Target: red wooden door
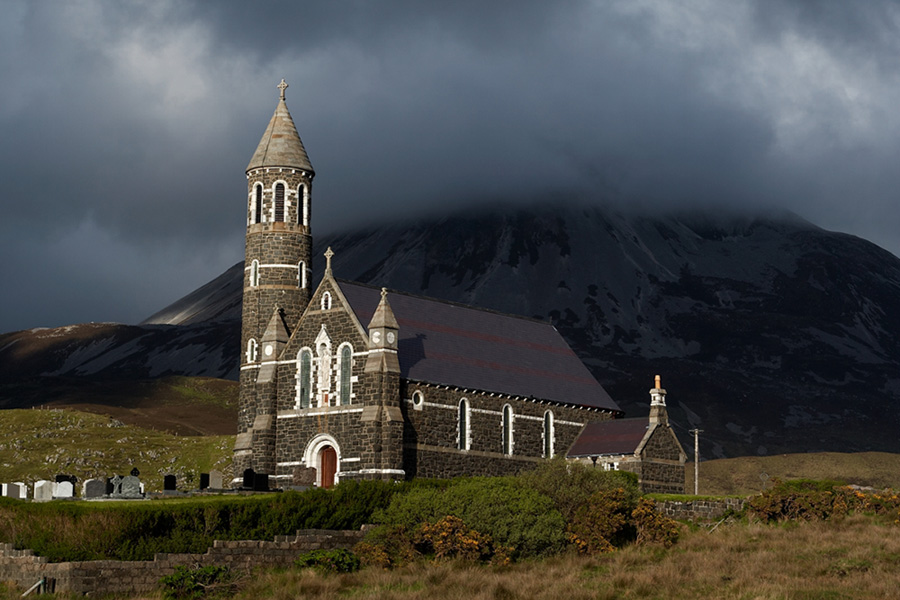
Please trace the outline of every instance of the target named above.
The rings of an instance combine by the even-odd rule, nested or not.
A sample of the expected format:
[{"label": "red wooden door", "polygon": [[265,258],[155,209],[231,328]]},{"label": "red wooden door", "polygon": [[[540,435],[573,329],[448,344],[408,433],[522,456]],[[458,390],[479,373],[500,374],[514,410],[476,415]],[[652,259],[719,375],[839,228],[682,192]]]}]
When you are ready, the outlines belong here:
[{"label": "red wooden door", "polygon": [[327,446],[320,451],[320,457],[321,487],[326,488],[330,488],[334,486],[334,481],[337,468],[337,457],[335,449],[331,446]]}]

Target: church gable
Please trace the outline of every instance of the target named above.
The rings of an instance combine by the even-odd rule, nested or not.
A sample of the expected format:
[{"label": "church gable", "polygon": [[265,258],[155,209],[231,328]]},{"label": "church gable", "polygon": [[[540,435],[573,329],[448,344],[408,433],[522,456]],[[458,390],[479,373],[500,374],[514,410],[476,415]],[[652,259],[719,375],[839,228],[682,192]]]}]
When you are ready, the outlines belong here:
[{"label": "church gable", "polygon": [[354,404],[358,396],[354,387],[358,383],[364,363],[368,339],[365,330],[356,318],[338,286],[331,277],[326,276],[313,294],[309,305],[297,324],[284,350],[280,361],[282,373],[279,379],[278,410],[289,410]]}]

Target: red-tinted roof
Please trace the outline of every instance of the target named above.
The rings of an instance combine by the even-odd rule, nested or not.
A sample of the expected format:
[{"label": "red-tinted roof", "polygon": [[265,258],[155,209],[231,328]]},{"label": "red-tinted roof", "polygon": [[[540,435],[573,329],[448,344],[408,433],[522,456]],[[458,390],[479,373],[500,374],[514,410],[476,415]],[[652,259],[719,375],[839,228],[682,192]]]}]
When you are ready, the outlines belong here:
[{"label": "red-tinted roof", "polygon": [[649,425],[649,418],[636,418],[594,422],[587,424],[568,452],[568,457],[577,457],[625,454],[633,454],[646,433]]},{"label": "red-tinted roof", "polygon": [[[397,292],[388,292],[388,300],[399,323],[399,360],[402,378],[456,387],[553,401],[563,403],[620,411],[618,406],[591,374],[552,325],[543,322]],[[359,320],[364,326],[369,322],[380,299],[380,289],[339,280],[340,287]]]}]

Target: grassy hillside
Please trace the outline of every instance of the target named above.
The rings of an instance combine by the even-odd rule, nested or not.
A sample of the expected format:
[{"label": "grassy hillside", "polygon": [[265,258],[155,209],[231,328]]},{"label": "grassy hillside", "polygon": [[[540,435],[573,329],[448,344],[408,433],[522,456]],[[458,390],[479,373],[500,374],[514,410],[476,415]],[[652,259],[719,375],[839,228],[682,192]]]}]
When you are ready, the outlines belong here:
[{"label": "grassy hillside", "polygon": [[167,377],[158,379],[121,381],[78,378],[42,377],[0,385],[0,408],[73,408],[80,411],[108,415],[124,423],[181,435],[226,435],[236,433],[239,384],[233,381],[202,377]]},{"label": "grassy hillside", "polygon": [[200,473],[218,469],[230,478],[231,458],[234,436],[181,436],[127,424],[108,416],[62,409],[3,410],[0,415],[0,482],[22,481],[31,484],[38,479],[51,479],[58,473],[76,475],[81,482],[88,478],[128,474],[134,466],[138,468],[148,491],[162,490],[163,476],[170,473],[177,475],[179,488],[189,489],[198,487]]},{"label": "grassy hillside", "polygon": [[[810,479],[834,479],[853,484],[882,488],[889,487],[900,490],[900,455],[880,452],[850,453],[824,452],[826,453],[793,454],[759,457],[744,457],[700,462],[699,493],[712,495],[752,494],[763,490],[774,478],[787,479],[805,478]],[[686,466],[687,476],[686,492],[693,492],[694,466],[691,462]]]}]

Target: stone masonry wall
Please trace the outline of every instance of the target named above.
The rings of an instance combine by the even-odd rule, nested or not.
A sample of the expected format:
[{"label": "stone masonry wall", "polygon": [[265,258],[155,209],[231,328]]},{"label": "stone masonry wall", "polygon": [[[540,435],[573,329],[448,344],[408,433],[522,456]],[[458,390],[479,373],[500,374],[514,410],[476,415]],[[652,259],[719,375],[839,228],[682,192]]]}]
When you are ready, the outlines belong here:
[{"label": "stone masonry wall", "polygon": [[300,554],[318,549],[350,548],[363,538],[363,531],[301,530],[294,536],[278,536],[273,542],[261,541],[218,541],[204,554],[157,554],[153,561],[92,561],[57,563],[49,563],[46,558],[34,556],[31,550],[14,550],[11,544],[0,544],[0,581],[12,582],[19,588],[27,589],[43,577],[52,578],[56,592],[94,595],[148,593],[158,589],[160,578],[173,573],[178,565],[192,568],[213,565],[224,565],[234,570],[247,571],[259,567],[276,568],[290,567]]},{"label": "stone masonry wall", "polygon": [[741,498],[727,498],[719,500],[699,500],[686,502],[670,501],[660,501],[656,502],[657,511],[671,518],[681,520],[706,520],[721,519],[727,511],[739,512],[744,509],[746,500]]},{"label": "stone masonry wall", "polygon": [[643,448],[641,469],[640,474],[641,488],[644,493],[685,493],[685,469],[684,464],[685,456],[674,434],[668,426],[659,426],[655,430]]}]

